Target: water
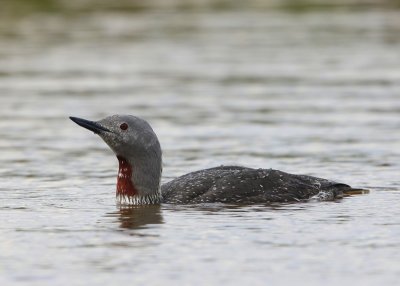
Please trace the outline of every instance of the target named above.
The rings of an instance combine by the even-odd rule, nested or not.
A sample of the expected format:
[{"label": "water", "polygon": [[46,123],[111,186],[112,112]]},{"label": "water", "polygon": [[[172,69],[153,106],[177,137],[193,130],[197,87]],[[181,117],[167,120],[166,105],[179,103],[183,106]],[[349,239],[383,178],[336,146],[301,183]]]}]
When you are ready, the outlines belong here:
[{"label": "water", "polygon": [[[30,14],[16,19],[4,18],[0,25],[0,143],[2,154],[0,161],[0,285],[28,284],[33,285],[116,285],[127,282],[138,285],[243,285],[290,284],[313,285],[394,285],[400,278],[400,211],[398,207],[400,154],[400,31],[399,12],[395,10],[342,10],[293,13],[278,10],[216,11],[168,11],[146,10],[139,13],[98,12],[70,14]],[[114,200],[117,160],[100,139],[68,120],[70,115],[96,120],[115,113],[127,113],[144,117],[150,121],[159,137],[164,151],[164,182],[186,172],[222,164],[238,164],[320,176],[371,189],[371,194],[351,197],[335,202],[319,202],[266,206],[171,206],[118,209]]]}]

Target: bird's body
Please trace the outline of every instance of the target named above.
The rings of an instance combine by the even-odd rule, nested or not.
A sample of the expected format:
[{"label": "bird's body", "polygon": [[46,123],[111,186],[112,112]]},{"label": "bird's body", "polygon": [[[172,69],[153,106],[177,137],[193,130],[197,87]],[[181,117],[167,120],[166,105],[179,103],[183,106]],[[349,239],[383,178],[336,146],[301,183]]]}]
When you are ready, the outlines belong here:
[{"label": "bird's body", "polygon": [[144,120],[137,117],[126,115],[113,115],[97,122],[71,117],[74,122],[96,133],[107,143],[117,156],[119,163],[119,169],[117,181],[117,200],[121,203],[140,205],[165,203],[180,204],[214,203],[216,202],[242,204],[284,202],[293,202],[304,201],[314,197],[330,200],[341,198],[344,194],[361,190],[352,188],[348,185],[311,176],[303,175],[295,175],[272,169],[255,169],[238,166],[223,166],[192,172],[177,178],[160,186],[162,167],[161,148],[156,135],[148,123]]},{"label": "bird's body", "polygon": [[319,196],[325,199],[334,199],[343,196],[343,192],[352,188],[347,185],[323,179],[305,175],[295,175],[272,169],[255,169],[237,166],[221,166],[198,171],[186,174],[162,185],[161,190],[162,198],[162,202],[178,204],[203,203],[211,203],[215,202],[230,203],[242,203],[246,204],[257,203],[288,202],[294,202],[303,201],[315,196]]}]

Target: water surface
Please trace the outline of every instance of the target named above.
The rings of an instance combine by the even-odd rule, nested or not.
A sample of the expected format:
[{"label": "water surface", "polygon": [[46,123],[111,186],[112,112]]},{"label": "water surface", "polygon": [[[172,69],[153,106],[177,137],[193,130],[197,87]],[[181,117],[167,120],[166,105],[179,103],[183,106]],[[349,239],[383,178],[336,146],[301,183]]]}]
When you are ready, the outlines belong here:
[{"label": "water surface", "polygon": [[[400,280],[400,211],[399,207],[400,127],[400,20],[398,11],[380,10],[352,10],[314,11],[300,14],[281,11],[149,11],[137,13],[96,12],[80,14],[34,14],[15,19],[2,20],[0,27],[0,196],[0,284],[5,285],[27,284],[32,285],[115,285],[124,283],[154,285],[256,285],[293,283],[308,285],[393,285]],[[186,172],[222,164],[235,164],[276,169],[325,177],[372,190],[369,195],[349,197],[335,202],[312,202],[299,204],[240,206],[215,205],[197,206],[172,206],[119,209],[114,200],[117,160],[100,139],[69,121],[70,115],[96,120],[115,113],[133,114],[149,119],[159,137],[164,151],[164,182]]]}]

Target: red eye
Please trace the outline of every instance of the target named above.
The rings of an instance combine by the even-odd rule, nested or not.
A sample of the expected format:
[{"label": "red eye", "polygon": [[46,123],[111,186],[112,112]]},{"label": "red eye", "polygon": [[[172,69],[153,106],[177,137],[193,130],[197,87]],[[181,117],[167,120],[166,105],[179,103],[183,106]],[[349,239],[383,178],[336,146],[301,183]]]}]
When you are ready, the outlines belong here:
[{"label": "red eye", "polygon": [[127,123],[123,123],[120,125],[120,129],[125,130],[129,129],[128,128],[128,124]]}]

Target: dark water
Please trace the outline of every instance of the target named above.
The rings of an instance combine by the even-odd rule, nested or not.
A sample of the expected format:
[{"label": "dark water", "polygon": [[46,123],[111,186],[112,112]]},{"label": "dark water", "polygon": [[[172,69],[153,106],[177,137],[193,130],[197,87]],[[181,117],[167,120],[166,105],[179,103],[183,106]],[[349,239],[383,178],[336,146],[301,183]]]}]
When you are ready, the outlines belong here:
[{"label": "dark water", "polygon": [[[28,284],[33,285],[116,285],[127,282],[138,285],[257,285],[294,283],[308,285],[393,285],[400,280],[400,210],[399,205],[400,127],[400,16],[397,10],[334,10],[295,14],[282,11],[180,12],[153,12],[129,13],[97,12],[73,15],[34,14],[14,20],[2,20],[0,27],[0,245],[0,285]],[[316,175],[371,189],[371,194],[351,197],[335,202],[312,202],[299,204],[267,206],[170,206],[118,209],[114,200],[117,160],[100,139],[69,121],[69,115],[98,119],[114,113],[127,113],[144,117],[151,122],[160,139],[164,153],[164,181],[192,170],[230,163]]]}]

